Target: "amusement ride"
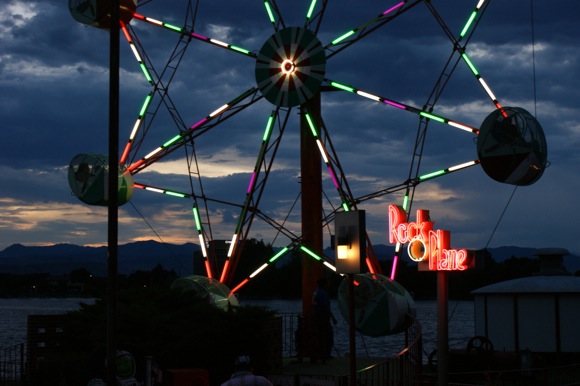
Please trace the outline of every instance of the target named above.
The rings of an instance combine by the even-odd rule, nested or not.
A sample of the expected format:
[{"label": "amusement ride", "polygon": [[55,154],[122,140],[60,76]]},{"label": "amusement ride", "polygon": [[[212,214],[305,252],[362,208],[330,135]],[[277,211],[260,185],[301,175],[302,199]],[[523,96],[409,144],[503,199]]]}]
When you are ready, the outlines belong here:
[{"label": "amusement ride", "polygon": [[[128,137],[119,157],[118,170],[109,171],[107,155],[78,153],[69,164],[69,181],[73,194],[88,205],[108,205],[107,182],[108,173],[117,173],[119,180],[118,203],[123,206],[135,194],[161,194],[183,202],[183,210],[191,211],[192,229],[196,232],[205,268],[205,275],[194,275],[194,285],[236,305],[235,293],[265,269],[294,251],[302,253],[304,263],[337,271],[332,257],[323,255],[322,232],[332,224],[337,213],[363,209],[366,201],[397,192],[402,199],[400,205],[409,215],[416,188],[423,182],[478,166],[495,181],[514,185],[531,185],[540,178],[547,164],[547,145],[541,126],[524,108],[503,106],[471,56],[468,44],[490,1],[476,0],[459,30],[451,30],[433,2],[420,0],[387,1],[386,6],[366,12],[367,4],[359,6],[357,15],[368,14],[364,22],[352,24],[334,36],[324,27],[333,15],[331,8],[341,10],[340,2],[313,0],[288,4],[274,0],[249,2],[240,18],[251,13],[268,33],[262,41],[240,34],[249,47],[210,34],[217,31],[230,36],[202,17],[203,1],[179,0],[182,7],[181,20],[173,13],[164,16],[166,4],[153,1],[120,0],[120,26],[111,26],[107,0],[68,0],[71,14],[78,22],[104,30],[118,27],[135,60],[130,71],[140,74],[144,92],[134,120],[126,129]],[[411,116],[417,128],[407,174],[397,182],[363,194],[350,183],[332,139],[336,130],[325,117],[326,97],[332,95],[348,101],[344,106],[387,109],[396,114]],[[388,50],[388,35],[382,31],[410,22],[420,7],[434,21],[449,44],[440,68],[425,68],[438,75],[422,106],[416,106],[390,93],[388,85],[366,82],[361,87],[341,66],[369,48],[366,38],[378,35],[385,40],[383,49]],[[230,127],[253,126],[261,116],[262,127],[254,138],[244,137],[240,146],[256,149],[254,167],[244,171],[247,178],[238,203],[222,198],[231,195],[211,189],[211,176],[206,176],[208,155],[204,146],[211,141],[226,144],[232,138],[241,139]],[[217,61],[247,62],[245,76],[234,84],[220,84],[217,88],[225,96],[223,103],[212,107],[199,116],[191,117],[186,105],[204,105],[203,100],[189,99],[184,107],[174,98],[186,87],[195,88],[195,71],[201,61],[194,55],[215,56]],[[302,209],[301,227],[288,219],[290,215],[264,210],[266,200],[280,188],[269,183],[277,168],[277,157],[286,143],[299,148]],[[378,302],[385,308],[394,296],[402,303],[401,314],[415,311],[413,301],[405,289],[395,282],[398,259],[403,248],[397,244],[391,272],[383,273],[366,236],[366,253],[357,291],[367,294],[367,300],[358,304],[360,312]],[[468,69],[471,86],[481,89],[482,106],[486,101],[490,111],[483,122],[465,123],[438,110],[440,98],[458,68]],[[424,171],[423,155],[428,132],[447,130],[457,130],[476,143],[477,154],[448,167]],[[244,247],[256,226],[274,229],[277,236],[286,240],[273,256],[258,265],[248,277],[239,282],[232,282]],[[187,170],[179,188],[154,183],[155,172],[139,178],[160,162],[180,162]],[[228,226],[222,217],[225,212],[217,207],[237,212],[235,225],[231,229],[225,259],[216,255],[216,228]],[[376,335],[389,334],[400,330],[403,320],[378,331],[375,323],[356,325],[361,332]],[[174,42],[163,61],[156,62],[160,49],[151,36],[163,35]],[[310,297],[316,278],[310,270],[303,278],[303,289]],[[190,85],[183,85],[183,74],[193,79]],[[238,91],[233,88],[243,81],[248,85]],[[346,135],[356,136],[356,128],[350,128]],[[372,77],[361,69],[360,79]],[[365,111],[355,111],[352,116],[354,120]],[[287,203],[290,212],[296,205],[295,201]],[[136,76],[127,76],[125,81],[135,82]],[[344,141],[345,133],[342,127],[339,139]],[[222,13],[231,12],[225,4]],[[282,5],[293,10],[284,13]],[[347,17],[342,17],[341,24],[348,23]],[[303,12],[297,20],[297,10]]]}]

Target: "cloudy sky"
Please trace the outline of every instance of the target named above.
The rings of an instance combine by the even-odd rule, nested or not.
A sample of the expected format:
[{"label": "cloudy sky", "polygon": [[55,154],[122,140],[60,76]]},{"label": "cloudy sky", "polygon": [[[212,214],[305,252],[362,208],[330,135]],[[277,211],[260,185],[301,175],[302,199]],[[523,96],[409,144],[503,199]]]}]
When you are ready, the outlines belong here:
[{"label": "cloudy sky", "polygon": [[[436,228],[450,230],[453,248],[479,248],[509,245],[538,248],[559,246],[580,255],[579,159],[580,131],[580,5],[577,1],[519,0],[504,2],[490,2],[466,47],[467,54],[502,106],[522,107],[538,119],[547,139],[549,164],[540,180],[529,186],[516,187],[493,180],[478,166],[418,184],[412,208],[429,209]],[[0,124],[0,250],[13,244],[44,245],[71,243],[82,245],[105,245],[107,241],[107,207],[85,205],[72,194],[67,178],[69,163],[77,153],[106,154],[108,150],[108,99],[109,33],[81,24],[71,17],[66,2],[5,0],[0,5]],[[496,107],[463,60],[452,73],[443,70],[449,58],[455,61],[449,36],[422,2],[327,60],[325,78],[419,109],[427,103],[442,73],[447,83],[432,113],[477,128]],[[141,55],[151,66],[154,79],[162,78],[170,103],[153,100],[143,124],[147,131],[131,159],[135,162],[177,134],[255,86],[255,58],[196,39],[178,44],[179,33],[133,18],[130,31]],[[207,205],[213,239],[231,239],[260,149],[268,116],[276,107],[262,98],[194,139],[194,146],[183,147],[134,175],[134,182],[187,193],[203,194],[212,199]],[[342,90],[322,94],[322,119],[354,197],[362,197],[401,184],[408,178],[419,116]],[[261,1],[233,0],[200,1],[193,20],[187,17],[187,0],[152,1],[140,5],[136,13],[180,27],[185,23],[197,33],[257,53],[274,31]],[[300,234],[299,225],[300,150],[298,108],[280,110],[280,117],[289,117],[258,208],[288,231],[280,233],[257,217],[248,235],[281,246],[290,243],[287,234]],[[120,207],[120,243],[151,239],[173,243],[198,242],[192,211],[193,201],[136,189],[131,202]],[[433,121],[429,123],[420,169],[421,174],[478,159],[476,135]],[[152,91],[125,37],[121,36],[120,148],[124,149],[146,95]],[[316,38],[325,46],[343,34],[374,19],[397,2],[366,0],[362,1],[329,1]],[[367,212],[367,227],[373,243],[388,244],[387,204],[403,202],[401,191],[361,202],[358,207]],[[452,35],[457,37],[478,1],[450,0],[439,3],[438,15]],[[303,26],[310,1],[280,0],[278,4],[286,26]],[[325,209],[340,206],[340,199],[324,167]],[[187,165],[194,148],[203,188],[201,192],[195,164]],[[175,49],[184,56],[166,65]],[[277,135],[282,123],[279,119],[274,130]]]}]

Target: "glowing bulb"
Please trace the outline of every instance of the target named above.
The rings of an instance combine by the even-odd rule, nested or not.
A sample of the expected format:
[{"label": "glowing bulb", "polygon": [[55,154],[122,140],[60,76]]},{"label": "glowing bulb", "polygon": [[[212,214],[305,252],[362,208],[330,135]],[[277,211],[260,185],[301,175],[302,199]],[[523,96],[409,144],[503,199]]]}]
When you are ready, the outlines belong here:
[{"label": "glowing bulb", "polygon": [[288,75],[294,73],[296,68],[294,62],[288,59],[287,59],[282,62],[281,69],[283,73]]},{"label": "glowing bulb", "polygon": [[348,257],[348,245],[338,245],[337,248],[337,258],[340,259],[347,259]]}]

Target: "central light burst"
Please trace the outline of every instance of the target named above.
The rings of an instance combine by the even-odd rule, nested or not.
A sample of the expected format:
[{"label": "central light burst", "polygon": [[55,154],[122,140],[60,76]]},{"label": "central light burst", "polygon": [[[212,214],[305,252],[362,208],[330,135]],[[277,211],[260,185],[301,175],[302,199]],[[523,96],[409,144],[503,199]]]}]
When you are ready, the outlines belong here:
[{"label": "central light burst", "polygon": [[281,30],[272,35],[265,43],[259,51],[255,69],[255,76],[258,87],[265,98],[276,106],[289,107],[303,104],[319,92],[326,71],[326,59],[324,48],[316,36],[310,31],[304,28],[290,27]]}]

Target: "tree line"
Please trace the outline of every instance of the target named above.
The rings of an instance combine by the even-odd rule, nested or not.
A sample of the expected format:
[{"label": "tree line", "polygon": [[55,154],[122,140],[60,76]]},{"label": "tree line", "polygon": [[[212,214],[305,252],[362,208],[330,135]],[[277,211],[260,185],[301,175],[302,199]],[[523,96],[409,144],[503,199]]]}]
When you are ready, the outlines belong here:
[{"label": "tree line", "polygon": [[[106,292],[106,278],[93,275],[84,268],[80,267],[63,276],[54,276],[47,273],[20,275],[0,273],[0,297],[85,297],[102,298]],[[469,299],[471,291],[490,284],[507,280],[529,276],[537,273],[541,267],[538,259],[514,256],[502,262],[497,262],[488,254],[484,254],[482,267],[459,272],[449,272],[448,290],[450,299]],[[238,295],[243,298],[297,299],[301,297],[301,257],[299,253],[290,254],[278,265],[272,264],[238,291]],[[408,290],[417,299],[432,299],[436,297],[436,286],[437,276],[435,272],[420,272],[414,263],[400,260],[395,280]],[[172,282],[179,277],[175,271],[166,269],[160,264],[149,271],[139,270],[127,275],[119,274],[118,282],[120,290],[152,288],[169,288]],[[249,248],[242,260],[246,263],[239,266],[233,282],[238,283],[247,277],[273,254],[272,247],[260,241],[251,243]],[[339,275],[325,269],[325,275],[329,280],[329,289],[331,296],[336,296],[336,291],[343,278]],[[380,261],[382,271],[390,273],[392,263],[388,261]]]}]

